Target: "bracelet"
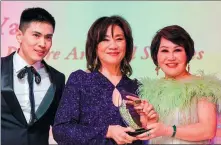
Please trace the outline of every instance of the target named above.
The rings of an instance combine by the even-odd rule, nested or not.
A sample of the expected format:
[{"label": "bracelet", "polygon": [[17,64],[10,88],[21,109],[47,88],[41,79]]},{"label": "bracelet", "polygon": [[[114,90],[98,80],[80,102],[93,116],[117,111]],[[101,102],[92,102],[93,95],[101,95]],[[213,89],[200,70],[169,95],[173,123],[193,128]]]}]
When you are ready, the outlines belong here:
[{"label": "bracelet", "polygon": [[172,137],[175,137],[176,133],[176,125],[171,126],[173,127],[173,132]]}]

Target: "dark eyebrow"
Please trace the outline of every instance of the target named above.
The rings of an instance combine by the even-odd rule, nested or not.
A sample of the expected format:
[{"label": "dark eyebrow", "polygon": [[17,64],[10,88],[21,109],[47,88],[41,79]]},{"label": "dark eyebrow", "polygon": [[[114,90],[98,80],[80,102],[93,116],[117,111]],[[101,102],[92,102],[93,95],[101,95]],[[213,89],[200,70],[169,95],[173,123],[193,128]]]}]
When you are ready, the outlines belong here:
[{"label": "dark eyebrow", "polygon": [[[169,48],[169,47],[162,45],[164,46],[160,46],[160,48]],[[182,47],[183,46],[176,45],[174,48]]]},{"label": "dark eyebrow", "polygon": [[[33,33],[35,33],[39,35],[43,35],[43,34],[37,31],[33,31]],[[47,34],[44,36],[48,37],[52,37],[54,35],[52,34]]]},{"label": "dark eyebrow", "polygon": [[43,35],[41,33],[36,31],[32,31],[32,33],[37,33],[35,34]]},{"label": "dark eyebrow", "polygon": [[[113,37],[126,37],[122,34],[118,34]],[[105,35],[104,39],[105,38],[110,38],[112,36]]]},{"label": "dark eyebrow", "polygon": [[48,37],[52,37],[54,35],[52,34],[47,34],[44,36]]}]

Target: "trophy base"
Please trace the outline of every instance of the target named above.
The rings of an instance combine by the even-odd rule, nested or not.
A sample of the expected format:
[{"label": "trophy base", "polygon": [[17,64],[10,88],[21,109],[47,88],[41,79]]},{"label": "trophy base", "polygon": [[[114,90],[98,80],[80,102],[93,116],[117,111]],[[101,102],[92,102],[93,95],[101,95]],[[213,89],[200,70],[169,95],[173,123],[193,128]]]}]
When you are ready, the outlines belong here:
[{"label": "trophy base", "polygon": [[142,128],[140,129],[136,129],[135,132],[127,132],[128,135],[132,136],[136,136],[143,133],[148,131],[152,129],[145,130],[147,129]]}]

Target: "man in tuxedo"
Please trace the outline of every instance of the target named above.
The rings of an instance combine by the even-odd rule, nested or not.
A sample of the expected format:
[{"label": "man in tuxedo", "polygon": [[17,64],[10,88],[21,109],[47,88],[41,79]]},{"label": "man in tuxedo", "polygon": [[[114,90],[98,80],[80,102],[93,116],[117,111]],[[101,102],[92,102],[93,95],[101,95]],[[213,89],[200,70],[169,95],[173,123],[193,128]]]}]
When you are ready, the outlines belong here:
[{"label": "man in tuxedo", "polygon": [[6,57],[1,58],[1,145],[48,145],[49,131],[50,127],[53,123],[55,114],[61,97],[65,82],[65,77],[63,73],[61,73],[46,63],[43,59],[49,51],[52,45],[52,38],[55,27],[55,21],[52,15],[43,8],[28,8],[23,11],[21,15],[19,28],[16,34],[16,39],[20,44],[20,48],[15,52]]}]

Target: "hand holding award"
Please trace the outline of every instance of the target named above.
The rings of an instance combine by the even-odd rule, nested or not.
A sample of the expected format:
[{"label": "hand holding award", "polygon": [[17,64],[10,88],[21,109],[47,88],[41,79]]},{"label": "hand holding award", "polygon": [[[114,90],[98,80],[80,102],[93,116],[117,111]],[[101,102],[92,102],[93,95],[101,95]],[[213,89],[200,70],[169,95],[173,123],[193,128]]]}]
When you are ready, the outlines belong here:
[{"label": "hand holding award", "polygon": [[[122,100],[118,102],[122,102],[121,103],[119,106],[119,110],[123,120],[127,126],[129,126],[136,130],[134,131],[136,132],[128,132],[128,134],[132,136],[137,136],[135,135],[141,134],[145,132],[150,131],[143,128],[147,125],[148,119],[147,111],[147,113],[143,112],[143,110],[147,110],[148,108],[148,106],[145,106],[144,102],[141,100],[135,95],[130,93],[123,90],[121,92],[120,90]],[[128,98],[126,97],[129,96]]]}]

